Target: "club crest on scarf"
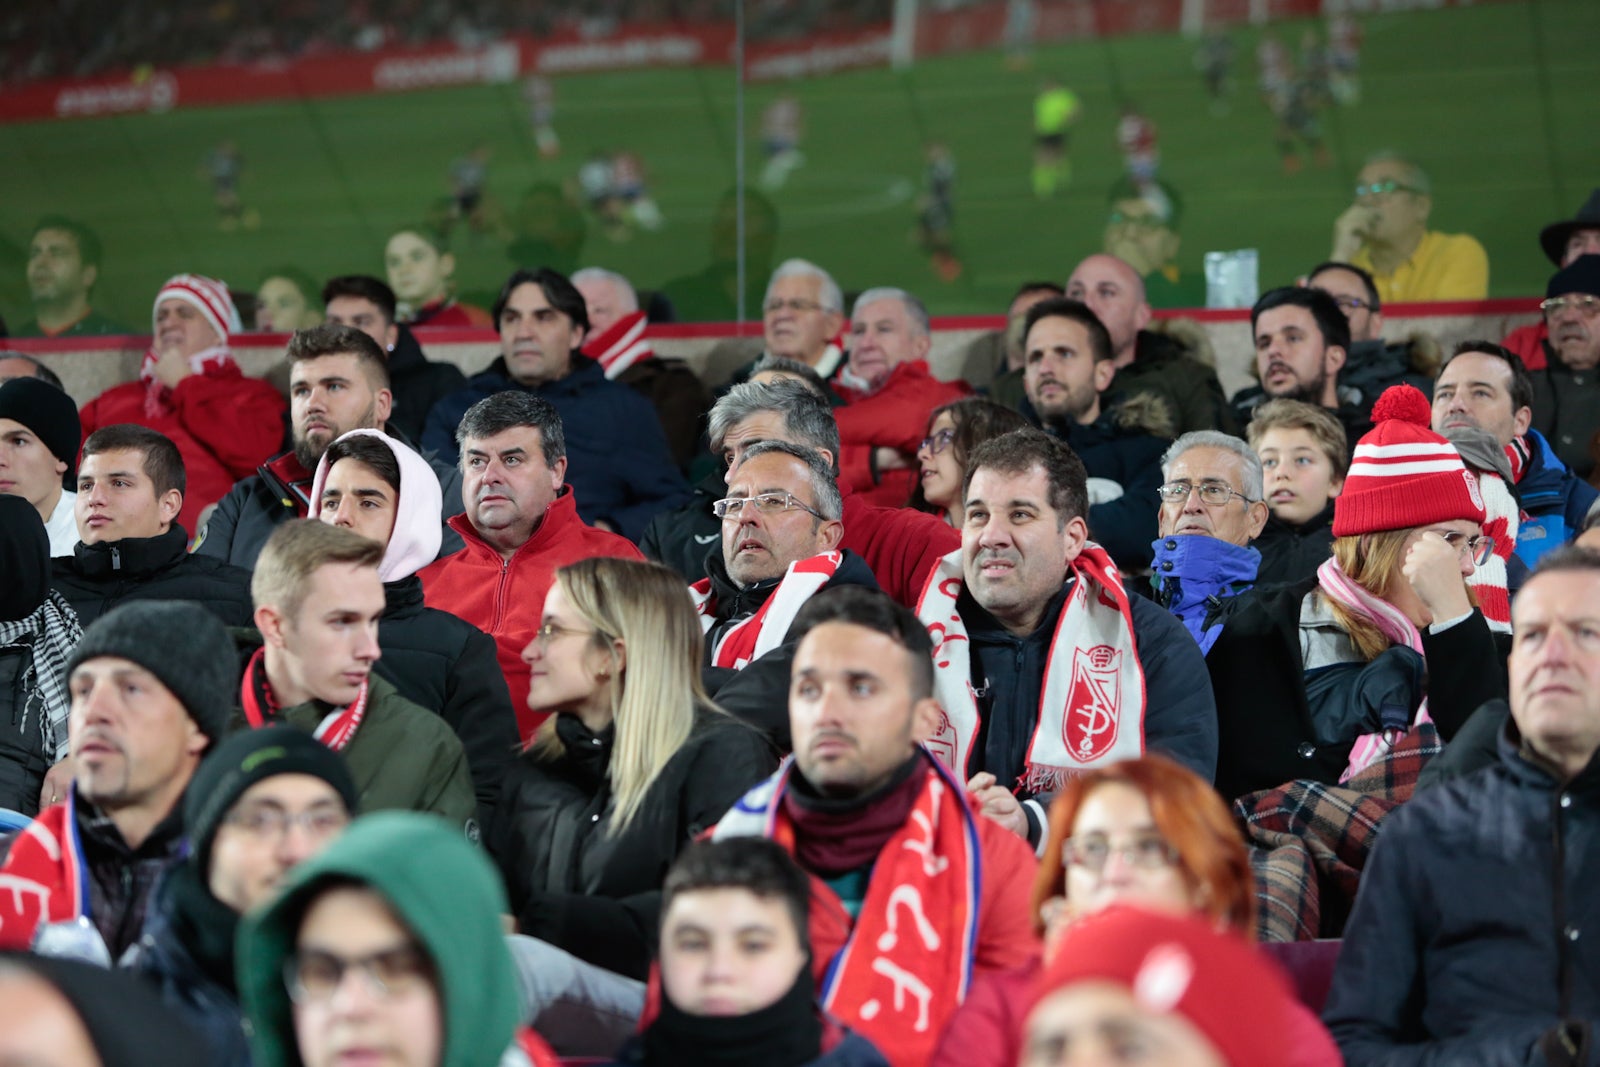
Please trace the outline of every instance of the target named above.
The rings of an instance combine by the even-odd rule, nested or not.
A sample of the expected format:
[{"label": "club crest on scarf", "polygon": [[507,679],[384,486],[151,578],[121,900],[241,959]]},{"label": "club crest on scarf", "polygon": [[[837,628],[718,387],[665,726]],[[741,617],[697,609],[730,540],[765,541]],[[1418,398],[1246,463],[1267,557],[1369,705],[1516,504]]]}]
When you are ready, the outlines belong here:
[{"label": "club crest on scarf", "polygon": [[1068,754],[1080,762],[1091,762],[1105,755],[1116,742],[1121,712],[1121,695],[1119,677],[1123,652],[1108,645],[1097,645],[1087,650],[1080,648],[1074,650],[1071,687],[1068,698],[1068,709],[1063,721],[1063,740]]}]

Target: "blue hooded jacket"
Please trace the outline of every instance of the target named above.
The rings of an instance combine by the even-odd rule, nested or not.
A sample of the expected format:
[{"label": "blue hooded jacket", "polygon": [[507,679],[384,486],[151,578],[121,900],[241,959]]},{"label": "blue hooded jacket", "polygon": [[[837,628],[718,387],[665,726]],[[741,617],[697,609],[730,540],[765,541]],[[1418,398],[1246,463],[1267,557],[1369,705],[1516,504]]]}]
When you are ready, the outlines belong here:
[{"label": "blue hooded jacket", "polygon": [[1207,626],[1207,618],[1224,598],[1233,596],[1254,586],[1261,556],[1258,550],[1202,535],[1183,535],[1160,538],[1153,542],[1154,560],[1151,581],[1156,601],[1178,618],[1200,646],[1202,654],[1208,653],[1221,631],[1220,621]]}]

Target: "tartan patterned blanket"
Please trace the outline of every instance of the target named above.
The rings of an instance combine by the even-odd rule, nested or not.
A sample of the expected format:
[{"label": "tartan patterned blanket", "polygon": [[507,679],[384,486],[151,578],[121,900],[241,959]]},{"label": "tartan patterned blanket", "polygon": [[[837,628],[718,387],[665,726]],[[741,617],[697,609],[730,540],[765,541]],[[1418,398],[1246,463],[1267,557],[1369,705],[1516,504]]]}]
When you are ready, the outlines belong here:
[{"label": "tartan patterned blanket", "polygon": [[1257,935],[1261,942],[1340,937],[1354,899],[1361,872],[1385,816],[1411,797],[1422,769],[1442,748],[1442,741],[1431,723],[1415,727],[1388,752],[1341,786],[1301,779],[1237,799],[1233,805],[1250,849],[1258,900]]}]

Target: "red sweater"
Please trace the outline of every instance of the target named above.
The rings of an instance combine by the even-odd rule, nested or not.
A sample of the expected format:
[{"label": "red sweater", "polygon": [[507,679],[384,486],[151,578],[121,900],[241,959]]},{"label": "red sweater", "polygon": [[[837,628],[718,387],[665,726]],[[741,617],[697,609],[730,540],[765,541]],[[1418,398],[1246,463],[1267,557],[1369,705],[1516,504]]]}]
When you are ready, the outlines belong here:
[{"label": "red sweater", "polygon": [[448,520],[466,543],[461,550],[420,570],[426,606],[452,613],[490,634],[496,642],[498,661],[509,688],[524,744],[548,714],[527,708],[531,672],[520,656],[541,624],[543,601],[558,569],[579,560],[599,556],[644,559],[636,547],[625,538],[585,525],[578,516],[570,487],[557,498],[530,539],[508,561],[482,538],[464,513]]},{"label": "red sweater", "polygon": [[169,394],[170,414],[149,418],[145,410],[146,385],[139,380],[112,387],[84,406],[79,415],[84,439],[101,427],[130,422],[154,429],[174,441],[184,461],[187,487],[177,522],[193,537],[201,511],[222,498],[236,481],[248,477],[279,450],[284,434],[283,414],[288,406],[283,396],[267,381],[244,376],[234,365],[184,377]]},{"label": "red sweater", "polygon": [[847,486],[840,486],[844,495],[842,519],[845,531],[839,546],[860,555],[873,572],[881,588],[899,603],[914,610],[930,575],[941,558],[961,548],[961,535],[938,516],[904,507],[885,507],[868,502],[865,496],[853,493]]},{"label": "red sweater", "polygon": [[868,396],[835,384],[847,406],[834,411],[841,439],[840,486],[848,485],[874,503],[896,508],[906,503],[913,487],[916,469],[885,471],[875,477],[871,457],[875,447],[890,447],[912,458],[926,433],[929,414],[936,408],[973,393],[965,381],[943,382],[933,377],[926,361],[912,361],[897,365],[881,388]]}]

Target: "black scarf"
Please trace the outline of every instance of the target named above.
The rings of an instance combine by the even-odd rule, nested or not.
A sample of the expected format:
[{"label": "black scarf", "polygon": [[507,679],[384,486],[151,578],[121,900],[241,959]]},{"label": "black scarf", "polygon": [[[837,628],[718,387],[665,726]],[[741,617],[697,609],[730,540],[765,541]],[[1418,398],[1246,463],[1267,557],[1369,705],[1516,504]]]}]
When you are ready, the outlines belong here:
[{"label": "black scarf", "polygon": [[643,1063],[653,1067],[798,1067],[821,1056],[822,1027],[814,1002],[814,989],[809,959],[789,991],[773,1005],[742,1016],[695,1016],[683,1013],[663,994],[659,1016],[642,1035]]},{"label": "black scarf", "polygon": [[235,993],[234,942],[239,916],[212,894],[190,859],[175,865],[168,874],[164,891],[172,932],[208,977],[231,993]]}]

